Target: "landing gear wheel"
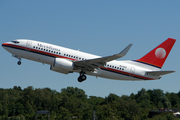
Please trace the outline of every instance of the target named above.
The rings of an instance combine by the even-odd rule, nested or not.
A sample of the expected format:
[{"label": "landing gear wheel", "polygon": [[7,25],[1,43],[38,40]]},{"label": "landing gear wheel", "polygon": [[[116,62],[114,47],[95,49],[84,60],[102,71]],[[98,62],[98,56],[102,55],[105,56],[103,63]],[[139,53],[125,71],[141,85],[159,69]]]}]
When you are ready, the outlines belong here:
[{"label": "landing gear wheel", "polygon": [[86,80],[87,77],[84,75],[81,76],[81,77],[83,81]]},{"label": "landing gear wheel", "polygon": [[17,64],[20,65],[21,65],[21,61],[18,61]]},{"label": "landing gear wheel", "polygon": [[78,77],[78,82],[82,82],[83,81],[81,77],[82,76]]},{"label": "landing gear wheel", "polygon": [[84,75],[80,75],[78,78],[78,82],[82,82],[86,80],[87,76],[86,78],[86,75],[82,74]]}]

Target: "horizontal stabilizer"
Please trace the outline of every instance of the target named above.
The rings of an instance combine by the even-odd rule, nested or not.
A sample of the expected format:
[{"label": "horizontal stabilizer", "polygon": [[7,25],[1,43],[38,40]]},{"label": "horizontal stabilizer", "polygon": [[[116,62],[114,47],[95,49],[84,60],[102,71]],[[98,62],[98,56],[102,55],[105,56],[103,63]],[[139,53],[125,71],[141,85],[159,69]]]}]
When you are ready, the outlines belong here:
[{"label": "horizontal stabilizer", "polygon": [[158,76],[163,75],[175,72],[176,71],[152,71],[148,72],[145,73],[153,75]]}]

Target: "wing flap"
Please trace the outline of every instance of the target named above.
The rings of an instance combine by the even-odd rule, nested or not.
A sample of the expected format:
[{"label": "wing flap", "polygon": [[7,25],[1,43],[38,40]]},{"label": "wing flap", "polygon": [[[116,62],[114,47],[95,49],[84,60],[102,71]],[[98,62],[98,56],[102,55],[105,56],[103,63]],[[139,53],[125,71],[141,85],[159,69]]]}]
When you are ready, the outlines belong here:
[{"label": "wing flap", "polygon": [[97,68],[101,66],[104,66],[106,63],[107,62],[114,60],[115,60],[122,57],[126,55],[130,48],[131,48],[132,44],[130,44],[118,54],[113,55],[105,57],[104,57],[93,59],[81,61],[75,61],[74,64],[75,66],[80,67],[84,69],[87,69],[88,67],[93,68],[95,68],[93,69]]},{"label": "wing flap", "polygon": [[163,75],[175,72],[176,71],[152,71],[148,72],[145,73],[153,75],[158,76]]}]

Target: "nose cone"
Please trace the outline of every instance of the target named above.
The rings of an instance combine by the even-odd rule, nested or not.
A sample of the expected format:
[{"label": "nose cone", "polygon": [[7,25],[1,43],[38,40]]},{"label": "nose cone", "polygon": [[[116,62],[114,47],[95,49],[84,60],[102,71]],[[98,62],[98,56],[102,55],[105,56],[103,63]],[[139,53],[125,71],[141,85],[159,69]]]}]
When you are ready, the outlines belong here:
[{"label": "nose cone", "polygon": [[8,44],[9,43],[3,43],[2,46],[5,50],[7,50]]},{"label": "nose cone", "polygon": [[2,46],[3,47],[7,44],[5,43],[3,43]]},{"label": "nose cone", "polygon": [[2,46],[3,47],[7,46],[7,43],[3,43]]}]

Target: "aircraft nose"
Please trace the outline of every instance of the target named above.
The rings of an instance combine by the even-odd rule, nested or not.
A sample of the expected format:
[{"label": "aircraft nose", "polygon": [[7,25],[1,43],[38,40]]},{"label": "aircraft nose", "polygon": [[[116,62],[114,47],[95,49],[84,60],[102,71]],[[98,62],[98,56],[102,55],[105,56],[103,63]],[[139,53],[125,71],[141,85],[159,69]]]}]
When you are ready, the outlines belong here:
[{"label": "aircraft nose", "polygon": [[5,49],[8,44],[9,43],[4,43],[3,42],[2,47]]},{"label": "aircraft nose", "polygon": [[6,46],[7,44],[8,43],[3,43],[2,46]]}]

